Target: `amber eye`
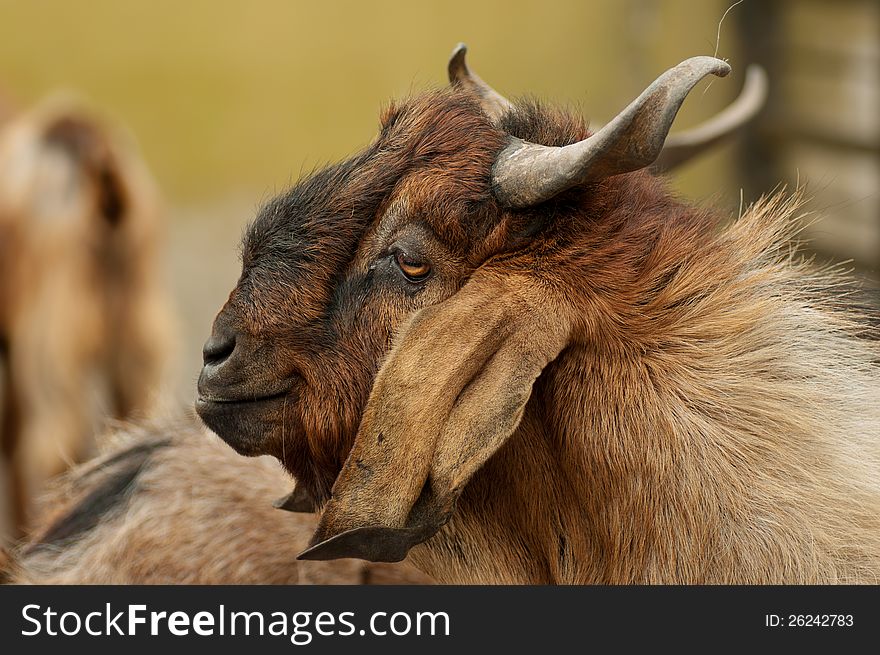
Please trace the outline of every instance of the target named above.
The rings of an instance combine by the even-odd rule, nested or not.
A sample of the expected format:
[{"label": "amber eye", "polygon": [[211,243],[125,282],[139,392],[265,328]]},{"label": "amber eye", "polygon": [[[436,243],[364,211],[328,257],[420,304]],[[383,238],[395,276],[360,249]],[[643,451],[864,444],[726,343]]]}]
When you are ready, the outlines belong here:
[{"label": "amber eye", "polygon": [[402,251],[398,251],[395,255],[395,260],[402,273],[409,281],[416,282],[424,280],[431,271],[431,267],[429,263],[412,258]]}]

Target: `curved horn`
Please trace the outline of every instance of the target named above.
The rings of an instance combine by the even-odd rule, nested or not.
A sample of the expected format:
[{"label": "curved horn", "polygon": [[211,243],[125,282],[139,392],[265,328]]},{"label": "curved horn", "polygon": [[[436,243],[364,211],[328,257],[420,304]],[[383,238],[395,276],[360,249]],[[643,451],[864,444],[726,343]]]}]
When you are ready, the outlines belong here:
[{"label": "curved horn", "polygon": [[463,43],[459,43],[452,52],[448,65],[448,72],[450,84],[456,87],[460,87],[474,95],[479,100],[483,110],[493,122],[497,122],[503,114],[510,110],[514,105],[482,80],[478,75],[470,70],[466,62],[467,46]]},{"label": "curved horn", "polygon": [[660,155],[651,167],[653,172],[660,173],[674,169],[730,136],[756,116],[766,101],[768,88],[767,75],[763,68],[757,65],[750,65],[747,70],[743,89],[735,101],[713,118],[691,129],[672,134],[667,139]]},{"label": "curved horn", "polygon": [[730,71],[729,64],[715,58],[703,56],[689,59],[662,74],[644,92],[609,123],[587,139],[564,147],[542,146],[511,137],[509,144],[498,156],[492,170],[493,189],[499,201],[507,207],[520,208],[536,205],[574,186],[647,167],[657,159],[676,114],[688,93],[706,75],[726,76]]}]

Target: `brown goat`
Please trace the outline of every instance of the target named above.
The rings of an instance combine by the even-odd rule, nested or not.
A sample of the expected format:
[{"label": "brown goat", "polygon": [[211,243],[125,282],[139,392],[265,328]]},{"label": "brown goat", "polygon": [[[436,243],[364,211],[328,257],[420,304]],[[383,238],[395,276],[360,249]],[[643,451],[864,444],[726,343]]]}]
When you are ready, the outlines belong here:
[{"label": "brown goat", "polygon": [[276,455],[324,512],[306,559],[354,557],[393,562],[411,551],[415,563],[442,582],[591,583],[877,582],[880,578],[880,351],[861,315],[848,310],[839,275],[815,272],[792,253],[795,201],[763,200],[725,229],[716,214],[678,202],[647,169],[657,161],[674,115],[690,89],[707,74],[726,75],[727,64],[704,56],[687,61],[664,74],[610,123],[592,135],[580,119],[527,101],[512,105],[475,78],[388,108],[377,141],[347,161],[317,172],[264,207],[244,237],[242,276],[216,320],[199,382],[198,412],[209,426],[244,455]]},{"label": "brown goat", "polygon": [[129,417],[144,413],[153,405],[169,345],[169,314],[158,280],[157,246],[160,228],[160,210],[155,186],[129,139],[68,100],[56,99],[14,119],[0,131],[0,370],[3,374],[0,437],[6,479],[1,496],[11,506],[0,508],[0,521],[11,515],[13,524],[0,534],[14,535],[27,521],[31,500],[48,478],[92,452],[92,437],[102,416]]},{"label": "brown goat", "polygon": [[48,584],[427,584],[432,580],[409,565],[376,564],[355,560],[332,562],[296,562],[296,552],[305,547],[317,521],[312,514],[299,514],[281,522],[271,503],[289,483],[289,476],[270,457],[246,461],[190,420],[120,430],[109,453],[67,474],[42,501],[46,509],[42,526],[25,546],[15,565],[7,564],[8,582]]}]

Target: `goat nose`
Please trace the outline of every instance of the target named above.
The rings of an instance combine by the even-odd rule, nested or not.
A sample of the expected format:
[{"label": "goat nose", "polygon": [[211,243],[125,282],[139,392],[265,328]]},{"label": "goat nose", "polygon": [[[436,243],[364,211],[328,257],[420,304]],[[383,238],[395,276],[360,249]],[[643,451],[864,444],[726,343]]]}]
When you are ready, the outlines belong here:
[{"label": "goat nose", "polygon": [[203,346],[203,361],[205,366],[213,365],[218,366],[227,360],[234,350],[236,343],[236,333],[229,331],[216,330]]}]

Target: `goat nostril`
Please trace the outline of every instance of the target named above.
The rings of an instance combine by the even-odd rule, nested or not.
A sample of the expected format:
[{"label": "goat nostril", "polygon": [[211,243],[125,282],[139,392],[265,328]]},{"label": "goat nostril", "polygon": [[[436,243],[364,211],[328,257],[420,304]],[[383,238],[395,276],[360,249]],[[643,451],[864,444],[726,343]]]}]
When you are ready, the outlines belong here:
[{"label": "goat nostril", "polygon": [[235,349],[236,341],[234,333],[233,335],[211,336],[205,344],[203,350],[203,360],[205,365],[218,365],[226,361]]}]

